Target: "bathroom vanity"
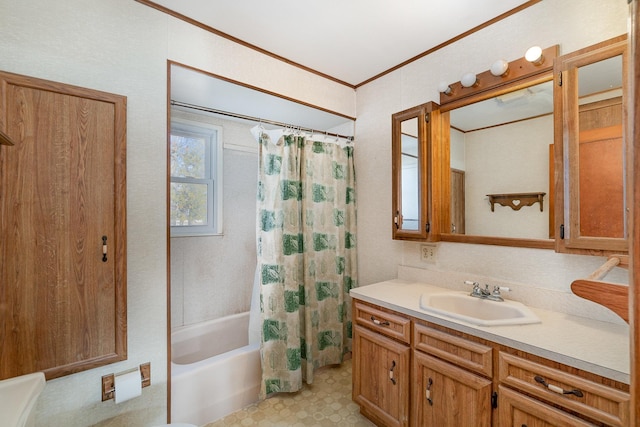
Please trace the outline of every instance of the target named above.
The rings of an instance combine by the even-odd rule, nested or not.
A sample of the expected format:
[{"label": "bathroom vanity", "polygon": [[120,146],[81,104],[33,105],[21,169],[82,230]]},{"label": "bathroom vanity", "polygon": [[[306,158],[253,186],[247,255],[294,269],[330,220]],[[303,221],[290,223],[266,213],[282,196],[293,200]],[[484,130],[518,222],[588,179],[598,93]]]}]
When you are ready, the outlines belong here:
[{"label": "bathroom vanity", "polygon": [[532,324],[480,326],[452,317],[423,309],[420,302],[425,296],[448,293],[452,290],[426,284],[400,280],[393,280],[358,288],[352,289],[354,334],[353,349],[353,400],[360,405],[362,414],[381,426],[629,426],[629,343],[627,326],[528,307],[541,321]]}]

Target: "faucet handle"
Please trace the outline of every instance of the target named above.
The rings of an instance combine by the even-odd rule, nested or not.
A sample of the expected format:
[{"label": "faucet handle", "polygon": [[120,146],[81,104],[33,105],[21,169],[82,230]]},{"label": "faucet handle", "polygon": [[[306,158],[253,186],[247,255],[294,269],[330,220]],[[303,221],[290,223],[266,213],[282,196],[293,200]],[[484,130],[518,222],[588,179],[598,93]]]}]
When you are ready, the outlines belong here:
[{"label": "faucet handle", "polygon": [[487,298],[494,301],[504,301],[504,300],[501,295],[501,291],[510,291],[510,288],[506,287],[503,287],[495,285],[494,286],[493,290]]},{"label": "faucet handle", "polygon": [[483,292],[480,287],[480,285],[478,282],[468,281],[463,282],[467,285],[469,285],[473,286],[473,288],[470,294],[470,296],[481,298],[483,297]]}]

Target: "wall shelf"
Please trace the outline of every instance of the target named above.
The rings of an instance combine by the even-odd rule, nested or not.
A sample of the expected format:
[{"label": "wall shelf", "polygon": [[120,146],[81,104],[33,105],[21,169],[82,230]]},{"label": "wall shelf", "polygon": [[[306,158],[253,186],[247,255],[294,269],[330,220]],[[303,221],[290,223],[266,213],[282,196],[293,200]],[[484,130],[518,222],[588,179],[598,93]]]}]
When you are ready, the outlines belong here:
[{"label": "wall shelf", "polygon": [[494,204],[497,203],[506,207],[510,207],[516,211],[520,210],[524,206],[531,206],[536,203],[540,202],[540,211],[543,212],[543,198],[546,193],[542,192],[535,192],[533,193],[519,193],[497,194],[488,194],[492,213],[494,210]]}]

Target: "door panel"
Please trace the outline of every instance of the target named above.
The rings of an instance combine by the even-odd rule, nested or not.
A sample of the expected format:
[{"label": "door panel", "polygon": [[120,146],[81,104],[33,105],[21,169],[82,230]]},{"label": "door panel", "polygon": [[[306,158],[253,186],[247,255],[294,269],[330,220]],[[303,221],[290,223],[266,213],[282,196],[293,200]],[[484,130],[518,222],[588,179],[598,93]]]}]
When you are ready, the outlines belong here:
[{"label": "door panel", "polygon": [[[1,125],[17,144],[0,150],[0,213],[2,217],[0,232],[0,279],[3,285],[0,303],[0,336],[3,343],[0,353],[0,379],[43,370],[51,378],[126,358],[126,337],[124,219],[119,217],[124,211],[124,115],[125,101],[122,97],[0,72],[2,91]],[[106,237],[107,260],[103,262],[103,236]]]}]

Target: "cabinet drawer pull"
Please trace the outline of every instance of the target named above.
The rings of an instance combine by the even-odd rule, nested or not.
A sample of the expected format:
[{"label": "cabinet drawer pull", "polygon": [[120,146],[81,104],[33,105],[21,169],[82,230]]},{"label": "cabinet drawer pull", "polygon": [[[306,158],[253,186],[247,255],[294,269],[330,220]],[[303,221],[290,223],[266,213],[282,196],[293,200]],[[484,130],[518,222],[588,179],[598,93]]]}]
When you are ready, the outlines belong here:
[{"label": "cabinet drawer pull", "polygon": [[565,390],[560,387],[547,383],[543,377],[539,376],[534,376],[535,381],[541,384],[551,391],[560,394],[572,394],[578,397],[583,397],[583,393],[577,389],[569,390]]},{"label": "cabinet drawer pull", "polygon": [[425,395],[426,399],[431,406],[433,406],[433,402],[431,398],[431,387],[433,384],[433,382],[431,378],[430,379],[429,377],[428,382],[425,392]]},{"label": "cabinet drawer pull", "polygon": [[391,324],[387,321],[381,321],[377,319],[373,316],[371,316],[371,320],[374,324],[384,326],[388,326]]},{"label": "cabinet drawer pull", "polygon": [[102,236],[102,262],[107,262],[107,236]]},{"label": "cabinet drawer pull", "polygon": [[394,377],[394,370],[396,366],[396,362],[394,361],[392,361],[392,365],[389,372],[389,376],[391,381],[395,386],[396,382],[396,381]]}]

